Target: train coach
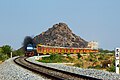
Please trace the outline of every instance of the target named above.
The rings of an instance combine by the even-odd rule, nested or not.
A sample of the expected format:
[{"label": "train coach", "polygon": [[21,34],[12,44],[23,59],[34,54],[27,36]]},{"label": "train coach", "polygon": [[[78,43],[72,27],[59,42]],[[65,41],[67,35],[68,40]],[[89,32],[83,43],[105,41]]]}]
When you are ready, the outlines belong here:
[{"label": "train coach", "polygon": [[61,47],[53,46],[49,46],[38,44],[37,43],[36,47],[30,44],[28,44],[27,49],[26,53],[25,51],[25,56],[33,56],[39,54],[39,55],[48,54],[76,54],[80,53],[78,54],[85,53],[96,53],[99,51],[97,49],[85,48],[80,48],[66,47]]},{"label": "train coach", "polygon": [[97,49],[85,48],[74,48],[70,47],[72,48],[68,47],[59,47],[51,46],[47,46],[39,44],[38,44],[36,49],[37,51],[37,53],[42,54],[70,54],[83,53],[96,53],[99,51]]}]

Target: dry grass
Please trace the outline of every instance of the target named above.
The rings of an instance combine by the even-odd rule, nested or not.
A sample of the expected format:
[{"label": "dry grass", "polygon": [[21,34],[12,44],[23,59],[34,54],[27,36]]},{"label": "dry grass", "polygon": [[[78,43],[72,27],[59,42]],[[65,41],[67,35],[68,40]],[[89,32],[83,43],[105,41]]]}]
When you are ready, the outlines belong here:
[{"label": "dry grass", "polygon": [[95,69],[106,70],[108,67],[109,69],[108,64],[113,65],[114,63],[113,64],[114,58],[114,54],[90,54],[82,55],[81,53],[81,56],[78,60],[78,56],[74,54],[75,55],[70,55],[71,58],[73,58],[73,63],[75,64],[70,66],[75,66],[83,68],[93,68]]},{"label": "dry grass", "polygon": [[[86,68],[91,68],[103,70],[111,69],[109,70],[113,69],[112,66],[114,66],[114,61],[115,57],[114,59],[114,54],[94,54],[90,53],[92,54],[79,54],[81,55],[76,54],[72,54],[64,56],[65,57],[58,55],[54,55],[50,58],[46,58],[45,61],[44,59],[40,59],[44,61],[43,62],[46,61],[54,63],[67,63],[64,65],[77,66],[75,67]],[[110,66],[107,65],[110,64]],[[57,62],[54,62],[55,61]]]}]

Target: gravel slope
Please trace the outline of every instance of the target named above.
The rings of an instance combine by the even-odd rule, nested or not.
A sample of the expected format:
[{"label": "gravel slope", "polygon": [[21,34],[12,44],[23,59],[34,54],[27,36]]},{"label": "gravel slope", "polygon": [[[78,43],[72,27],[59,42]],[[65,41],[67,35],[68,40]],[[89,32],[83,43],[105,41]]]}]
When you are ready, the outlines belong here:
[{"label": "gravel slope", "polygon": [[13,59],[16,57],[9,59],[4,62],[1,64],[0,65],[0,80],[47,80],[47,77],[46,79],[41,76],[30,71],[19,66],[13,62]]},{"label": "gravel slope", "polygon": [[[4,62],[1,64],[0,65],[0,80],[48,80],[48,79],[44,77],[34,73],[15,64],[13,61],[13,59],[16,57],[9,59]],[[120,80],[120,75],[118,74],[105,71],[90,69],[85,69],[74,67],[64,65],[60,64],[44,63],[36,62],[35,59],[34,57],[29,57],[31,58],[26,59],[32,62],[35,62],[35,63],[44,65],[51,66],[51,67],[56,68],[67,71],[76,73],[85,75],[89,76],[93,77],[92,76],[100,79],[107,80]]]},{"label": "gravel slope", "polygon": [[[78,74],[80,74],[93,77],[100,79],[107,80],[120,80],[120,74],[118,74],[106,71],[101,70],[89,69],[85,69],[76,67],[68,66],[62,64],[52,63],[43,63],[35,61],[35,60],[37,56],[33,57],[31,57],[27,59],[28,61],[33,62],[39,64],[40,64],[54,68],[66,71]],[[42,57],[44,56],[40,56],[38,57]]]}]

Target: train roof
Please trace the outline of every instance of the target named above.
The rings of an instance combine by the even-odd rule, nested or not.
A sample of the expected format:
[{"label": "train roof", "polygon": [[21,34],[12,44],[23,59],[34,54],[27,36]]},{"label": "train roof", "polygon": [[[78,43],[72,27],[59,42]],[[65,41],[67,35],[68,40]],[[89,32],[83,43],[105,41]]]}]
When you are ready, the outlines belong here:
[{"label": "train roof", "polygon": [[47,47],[56,48],[69,48],[73,49],[71,48],[78,49],[93,49],[91,48],[81,48],[69,47],[62,47],[54,46],[50,46],[38,44],[37,46]]}]

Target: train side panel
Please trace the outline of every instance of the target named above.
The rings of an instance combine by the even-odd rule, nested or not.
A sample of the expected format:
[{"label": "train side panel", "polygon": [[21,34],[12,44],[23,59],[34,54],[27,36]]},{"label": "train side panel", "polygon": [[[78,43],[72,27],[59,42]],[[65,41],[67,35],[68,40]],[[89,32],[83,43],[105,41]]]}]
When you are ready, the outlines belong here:
[{"label": "train side panel", "polygon": [[95,50],[88,48],[72,48],[58,47],[53,47],[40,45],[37,45],[37,53],[42,54],[57,54],[55,53],[60,54],[64,54],[65,53],[69,54],[74,53],[74,54],[79,53],[97,53],[98,51],[99,50]]}]

